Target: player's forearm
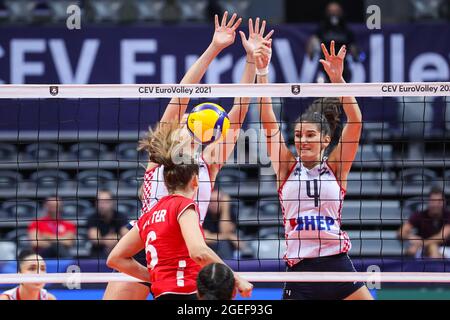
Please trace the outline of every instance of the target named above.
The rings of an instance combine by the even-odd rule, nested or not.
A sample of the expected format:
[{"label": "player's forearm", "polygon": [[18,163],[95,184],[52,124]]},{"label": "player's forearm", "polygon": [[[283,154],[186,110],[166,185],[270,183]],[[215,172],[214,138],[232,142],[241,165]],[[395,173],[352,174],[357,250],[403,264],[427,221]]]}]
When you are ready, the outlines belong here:
[{"label": "player's forearm", "polygon": [[[347,118],[347,122],[350,123],[360,123],[361,125],[362,119],[362,114],[356,99],[356,98],[351,96],[349,97],[341,97],[341,101],[343,106],[344,112]],[[340,79],[336,80],[332,80],[333,83],[342,83],[342,84],[346,83],[344,79],[341,77]]]},{"label": "player's forearm", "polygon": [[132,258],[124,258],[116,257],[109,255],[107,262],[107,266],[114,269],[118,271],[139,279],[148,283],[150,279],[149,277],[149,273],[146,267],[145,267]]},{"label": "player's forearm", "polygon": [[196,61],[188,70],[182,79],[180,84],[194,84],[199,83],[211,63],[214,59],[222,50],[222,49],[216,47],[212,44],[210,44],[203,54],[199,57]]},{"label": "player's forearm", "polygon": [[[268,133],[269,136],[271,130],[278,130],[279,126],[274,112],[273,110],[272,101],[270,97],[263,97],[258,99],[258,103],[260,107],[260,116],[263,127],[266,131],[270,131]],[[263,84],[268,84],[268,75],[257,75],[257,82]]]},{"label": "player's forearm", "polygon": [[[228,113],[232,129],[240,129],[248,111],[249,105],[251,99],[248,97],[236,97],[234,100],[233,109]],[[240,83],[245,84],[245,83],[249,84],[253,84],[255,81],[256,72],[256,68],[254,62],[247,56],[243,74]]]},{"label": "player's forearm", "polygon": [[210,248],[207,246],[197,246],[199,247],[193,249],[190,253],[190,257],[198,264],[202,267],[209,264],[214,263],[220,263],[224,264],[223,260]]},{"label": "player's forearm", "polygon": [[[180,84],[198,84],[206,72],[209,66],[216,56],[220,53],[222,49],[216,47],[212,43],[205,51],[189,69],[184,76],[180,82]],[[170,122],[176,120],[180,120],[185,112],[190,99],[188,98],[172,98],[169,103],[161,119],[161,122]]]},{"label": "player's forearm", "polygon": [[352,124],[350,125],[357,126],[361,131],[362,125],[362,114],[358,104],[355,98],[353,97],[342,97],[341,99],[343,107],[343,109],[347,119],[347,124]]}]

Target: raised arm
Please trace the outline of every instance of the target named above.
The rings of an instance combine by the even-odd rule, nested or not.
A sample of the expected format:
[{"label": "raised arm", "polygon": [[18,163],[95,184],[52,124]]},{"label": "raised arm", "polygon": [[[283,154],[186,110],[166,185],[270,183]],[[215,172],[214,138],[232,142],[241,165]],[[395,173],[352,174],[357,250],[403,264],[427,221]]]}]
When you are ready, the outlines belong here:
[{"label": "raised arm", "polygon": [[[212,144],[205,149],[204,154],[205,160],[210,164],[211,174],[213,178],[215,177],[230,155],[233,151],[243,123],[249,108],[250,98],[246,97],[236,97],[231,110],[228,114],[230,121],[230,128],[225,137],[216,144]],[[244,32],[240,31],[241,40],[246,53],[246,62],[243,74],[240,83],[254,83],[256,72],[254,56],[254,51],[261,45],[268,42],[273,33],[273,29],[264,37],[266,22],[267,21],[263,20],[260,28],[260,18],[256,18],[255,25],[253,25],[253,20],[249,18],[249,35],[247,40]]]},{"label": "raised arm", "polygon": [[[342,134],[338,146],[334,149],[329,158],[330,165],[337,174],[339,179],[344,185],[358,149],[362,126],[362,115],[358,103],[354,97],[341,97],[343,108],[347,121],[342,131]],[[335,44],[332,40],[330,47],[330,54],[323,43],[321,45],[325,60],[320,60],[332,83],[346,83],[342,76],[346,51],[345,45],[341,47],[337,55],[335,53]]]},{"label": "raised arm", "polygon": [[[295,157],[289,149],[285,142],[280,129],[280,126],[276,118],[272,105],[272,99],[269,97],[261,97],[258,102],[261,122],[266,136],[267,148],[268,153],[271,160],[272,166],[277,176],[277,181],[278,187],[287,177],[289,170],[295,162]],[[255,60],[258,70],[265,70],[262,72],[258,72],[257,83],[268,83],[268,71],[271,55],[271,45],[267,46],[263,45],[255,51]]]},{"label": "raised arm", "polygon": [[[180,216],[179,220],[180,228],[191,258],[198,264],[203,267],[204,266],[213,263],[220,263],[225,264],[221,258],[211,249],[209,248],[204,239],[198,222],[199,216],[193,209],[188,209]],[[234,274],[237,288],[243,297],[250,297],[253,286],[250,283],[243,279],[235,273]]]},{"label": "raised arm", "polygon": [[[237,28],[238,28],[242,20],[240,17],[236,22],[237,15],[235,13],[227,23],[228,12],[225,12],[219,25],[219,17],[215,14],[215,32],[211,43],[206,50],[190,68],[182,79],[180,84],[196,84],[200,82],[210,64],[219,53],[234,42]],[[169,122],[177,119],[180,121],[185,112],[190,99],[188,98],[172,98],[167,107],[160,121],[163,122]]]}]

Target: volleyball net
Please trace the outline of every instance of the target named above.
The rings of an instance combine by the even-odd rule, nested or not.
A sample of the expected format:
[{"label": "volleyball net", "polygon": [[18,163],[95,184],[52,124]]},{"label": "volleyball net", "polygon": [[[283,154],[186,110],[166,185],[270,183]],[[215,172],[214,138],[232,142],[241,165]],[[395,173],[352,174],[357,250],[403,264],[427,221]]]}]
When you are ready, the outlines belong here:
[{"label": "volleyball net", "polygon": [[[214,188],[217,192],[212,198],[204,225],[208,244],[235,270],[253,282],[322,281],[435,282],[442,283],[450,282],[450,232],[446,232],[450,219],[444,209],[445,199],[431,199],[430,192],[439,189],[448,196],[450,185],[450,169],[448,169],[450,116],[450,83],[424,83],[315,84],[217,85],[0,85],[0,284],[42,281],[50,283],[65,283],[73,278],[82,283],[138,280],[113,272],[105,264],[108,252],[124,232],[128,221],[138,219],[141,213],[141,191],[148,155],[137,149],[139,139],[160,120],[171,98],[190,98],[187,113],[198,103],[215,102],[229,112],[233,106],[244,106],[245,97],[250,98],[249,108],[233,151],[215,179]],[[359,273],[285,273],[284,255],[286,248],[284,221],[277,190],[279,185],[267,153],[266,136],[260,121],[260,112],[265,112],[260,97],[271,97],[282,135],[292,152],[296,154],[294,132],[296,120],[316,98],[355,96],[363,114],[363,126],[359,147],[348,178],[340,223],[353,243],[349,253]],[[19,275],[18,254],[25,249],[38,250],[47,262],[48,274]],[[307,225],[312,231],[326,226],[324,221],[318,220]]]}]

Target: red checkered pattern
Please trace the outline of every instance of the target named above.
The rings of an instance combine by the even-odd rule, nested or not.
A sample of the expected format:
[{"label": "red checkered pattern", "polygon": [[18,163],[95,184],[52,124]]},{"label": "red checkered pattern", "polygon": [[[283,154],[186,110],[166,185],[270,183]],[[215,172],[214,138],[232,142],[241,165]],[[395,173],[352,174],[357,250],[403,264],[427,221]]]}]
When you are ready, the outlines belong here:
[{"label": "red checkered pattern", "polygon": [[142,200],[142,214],[144,214],[149,211],[150,211],[151,207],[152,195],[151,196],[152,186],[152,180],[156,170],[159,167],[155,167],[155,168],[146,171],[144,176]]}]

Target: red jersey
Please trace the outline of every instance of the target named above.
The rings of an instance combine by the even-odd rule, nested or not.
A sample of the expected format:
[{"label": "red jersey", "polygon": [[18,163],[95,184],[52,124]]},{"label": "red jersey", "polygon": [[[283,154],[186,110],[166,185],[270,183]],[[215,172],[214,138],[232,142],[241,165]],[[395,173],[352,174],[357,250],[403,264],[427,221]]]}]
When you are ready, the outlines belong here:
[{"label": "red jersey", "polygon": [[70,222],[66,221],[62,219],[56,219],[49,216],[45,216],[38,219],[38,220],[31,223],[28,228],[29,232],[36,230],[40,233],[49,234],[63,238],[69,233],[76,234],[76,228],[74,224]]},{"label": "red jersey", "polygon": [[[180,195],[171,195],[161,198],[155,206],[148,212],[141,216],[137,224],[140,236],[145,245],[147,265],[150,275],[151,288],[154,298],[164,294],[193,294],[197,292],[196,279],[200,270],[200,266],[191,259],[178,221],[179,217],[189,208],[193,209],[198,213],[199,210],[197,205],[193,200]],[[199,227],[201,228],[199,217]]]}]

